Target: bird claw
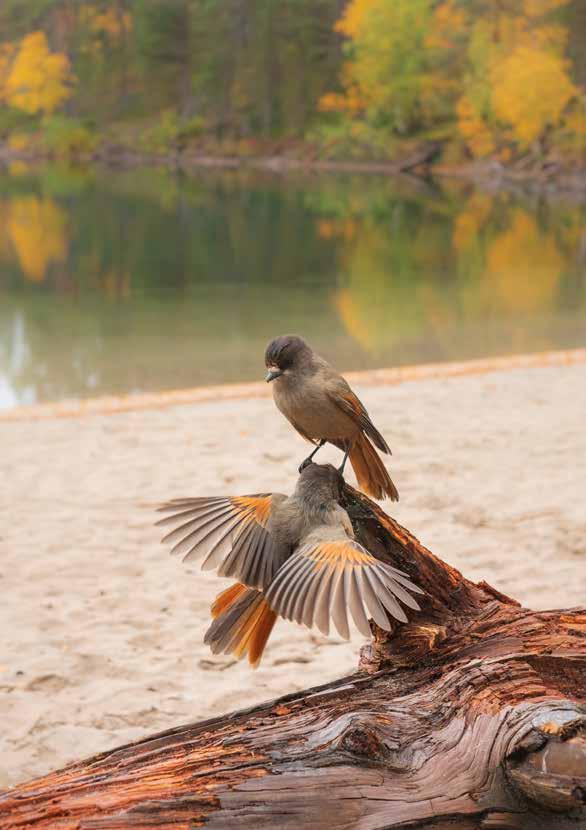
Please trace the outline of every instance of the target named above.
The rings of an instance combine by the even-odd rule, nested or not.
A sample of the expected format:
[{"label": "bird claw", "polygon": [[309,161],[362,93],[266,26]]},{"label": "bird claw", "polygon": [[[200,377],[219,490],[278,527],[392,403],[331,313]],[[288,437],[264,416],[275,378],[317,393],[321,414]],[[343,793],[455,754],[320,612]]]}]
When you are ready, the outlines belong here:
[{"label": "bird claw", "polygon": [[301,474],[307,467],[313,463],[312,458],[308,456],[301,464],[298,469],[299,474]]}]

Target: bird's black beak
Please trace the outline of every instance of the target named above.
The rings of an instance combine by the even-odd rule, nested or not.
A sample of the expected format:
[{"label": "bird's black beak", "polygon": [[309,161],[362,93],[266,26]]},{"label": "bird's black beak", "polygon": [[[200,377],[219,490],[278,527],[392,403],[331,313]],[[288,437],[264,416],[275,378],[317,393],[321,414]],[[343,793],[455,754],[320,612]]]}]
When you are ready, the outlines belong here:
[{"label": "bird's black beak", "polygon": [[283,371],[277,368],[274,368],[269,370],[266,376],[266,382],[269,383],[282,375]]}]

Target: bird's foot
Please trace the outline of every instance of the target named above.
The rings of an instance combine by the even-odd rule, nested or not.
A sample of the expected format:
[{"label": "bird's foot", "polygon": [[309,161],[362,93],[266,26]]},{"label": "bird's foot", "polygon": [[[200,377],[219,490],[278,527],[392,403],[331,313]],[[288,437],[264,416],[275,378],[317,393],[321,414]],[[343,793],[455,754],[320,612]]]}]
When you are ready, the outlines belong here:
[{"label": "bird's foot", "polygon": [[321,439],[315,448],[312,452],[302,463],[298,468],[298,472],[301,474],[302,472],[308,465],[312,463],[312,459],[319,450],[326,443],[326,439]]},{"label": "bird's foot", "polygon": [[298,469],[299,474],[301,474],[307,467],[313,463],[312,456],[309,456],[302,462]]}]

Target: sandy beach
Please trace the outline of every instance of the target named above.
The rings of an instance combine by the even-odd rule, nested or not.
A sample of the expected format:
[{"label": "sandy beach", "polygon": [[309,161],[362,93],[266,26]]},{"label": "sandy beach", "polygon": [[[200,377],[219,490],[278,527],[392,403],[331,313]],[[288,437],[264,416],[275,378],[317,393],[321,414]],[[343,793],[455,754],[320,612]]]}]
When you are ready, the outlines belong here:
[{"label": "sandy beach", "polygon": [[[202,643],[212,599],[227,583],[169,556],[154,525],[156,504],[171,497],[291,490],[307,446],[276,411],[270,398],[244,396],[77,417],[3,420],[0,425],[2,459],[0,545],[0,720],[0,789],[75,760],[163,729],[228,711],[338,677],[355,669],[361,637],[347,643],[280,621],[257,671],[228,657],[213,657]],[[384,507],[434,552],[475,580],[484,579],[532,608],[572,607],[586,600],[586,363],[538,368],[517,368],[480,374],[446,376],[390,385],[354,381],[355,387],[395,453],[388,463],[402,500]],[[321,452],[320,460],[339,459],[336,449]]]}]

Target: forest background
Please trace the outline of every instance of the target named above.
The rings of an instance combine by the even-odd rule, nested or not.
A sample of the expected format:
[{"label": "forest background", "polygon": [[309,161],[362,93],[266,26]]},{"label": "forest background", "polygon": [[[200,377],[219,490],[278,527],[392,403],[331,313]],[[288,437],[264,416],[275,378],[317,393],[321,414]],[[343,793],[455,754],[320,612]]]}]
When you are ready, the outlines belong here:
[{"label": "forest background", "polygon": [[447,169],[484,164],[540,175],[586,167],[586,0],[266,0],[4,0],[0,6],[0,145],[5,155],[75,157],[124,155],[297,159],[303,161],[391,162],[419,154]]}]

